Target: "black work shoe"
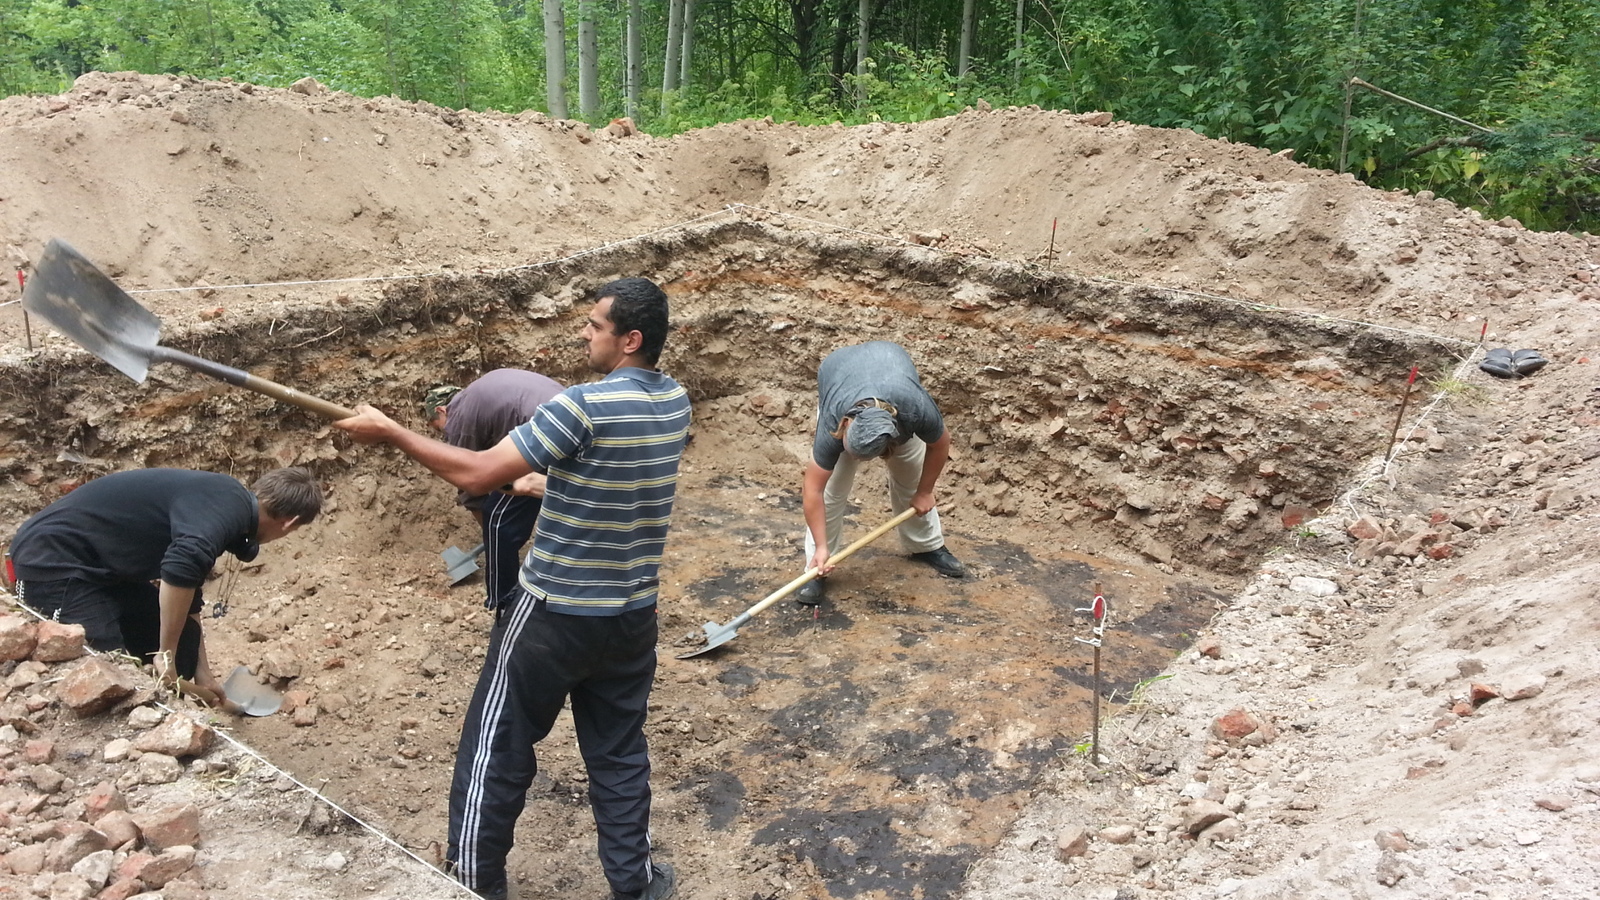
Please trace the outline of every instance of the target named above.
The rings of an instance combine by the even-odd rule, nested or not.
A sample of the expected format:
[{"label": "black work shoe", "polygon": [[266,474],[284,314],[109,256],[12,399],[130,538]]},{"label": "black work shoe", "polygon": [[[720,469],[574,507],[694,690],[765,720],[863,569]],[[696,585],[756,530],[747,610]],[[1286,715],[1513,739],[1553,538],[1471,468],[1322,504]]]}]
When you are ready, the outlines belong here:
[{"label": "black work shoe", "polygon": [[613,891],[612,900],[666,900],[674,895],[676,886],[676,877],[673,868],[665,863],[652,863],[651,868],[652,879],[648,885],[640,891],[628,893]]},{"label": "black work shoe", "polygon": [[1507,348],[1495,348],[1487,351],[1485,359],[1479,362],[1479,366],[1481,370],[1497,377],[1506,378],[1514,378],[1520,376],[1516,370],[1512,351]]},{"label": "black work shoe", "polygon": [[825,578],[817,577],[803,585],[797,590],[794,596],[797,603],[802,606],[813,607],[820,606],[825,597]]},{"label": "black work shoe", "polygon": [[966,577],[967,571],[965,567],[946,547],[941,546],[935,550],[912,554],[910,558],[924,563],[932,567],[943,577],[956,578]]},{"label": "black work shoe", "polygon": [[1512,355],[1512,367],[1519,376],[1529,376],[1541,370],[1548,362],[1538,350],[1526,349],[1518,349]]}]

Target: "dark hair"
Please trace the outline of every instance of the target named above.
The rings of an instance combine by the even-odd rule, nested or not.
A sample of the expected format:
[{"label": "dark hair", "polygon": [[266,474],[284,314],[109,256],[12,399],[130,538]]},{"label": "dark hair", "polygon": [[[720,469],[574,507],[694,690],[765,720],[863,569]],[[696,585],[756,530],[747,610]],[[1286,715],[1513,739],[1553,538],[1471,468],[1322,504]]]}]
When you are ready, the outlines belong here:
[{"label": "dark hair", "polygon": [[301,524],[308,524],[316,518],[323,504],[323,494],[311,471],[302,467],[287,467],[268,472],[257,479],[252,488],[264,512],[276,518],[298,517]]},{"label": "dark hair", "polygon": [[656,366],[665,343],[668,331],[669,305],[666,293],[651,280],[641,277],[629,277],[608,282],[595,293],[597,300],[612,297],[610,316],[614,334],[623,335],[636,330],[640,332],[643,340],[639,351],[651,366]]}]

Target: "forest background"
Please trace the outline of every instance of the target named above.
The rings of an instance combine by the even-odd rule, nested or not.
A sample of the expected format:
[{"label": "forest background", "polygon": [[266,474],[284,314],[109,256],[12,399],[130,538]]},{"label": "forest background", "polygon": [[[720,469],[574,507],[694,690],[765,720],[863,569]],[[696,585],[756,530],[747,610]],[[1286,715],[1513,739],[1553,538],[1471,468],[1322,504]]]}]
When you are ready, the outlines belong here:
[{"label": "forest background", "polygon": [[1536,229],[1600,231],[1600,8],[1595,0],[993,0],[0,0],[0,94],[59,93],[88,70],[170,73],[283,87],[309,75],[330,88],[364,96],[387,95],[449,107],[516,112],[532,109],[598,124],[626,114],[647,132],[663,136],[720,122],[763,117],[805,123],[925,120],[984,104],[1111,112],[1121,119],[1283,150],[1312,166],[1351,172],[1374,187],[1432,192],[1495,218],[1511,216]]}]

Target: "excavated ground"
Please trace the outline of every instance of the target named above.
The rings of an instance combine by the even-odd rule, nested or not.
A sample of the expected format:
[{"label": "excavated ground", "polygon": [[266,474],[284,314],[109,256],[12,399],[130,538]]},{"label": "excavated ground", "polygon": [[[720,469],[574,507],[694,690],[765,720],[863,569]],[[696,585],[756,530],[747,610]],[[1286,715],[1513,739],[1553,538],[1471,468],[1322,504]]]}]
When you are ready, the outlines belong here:
[{"label": "excavated ground", "polygon": [[[943,506],[951,541],[978,577],[942,582],[882,542],[842,568],[829,602],[815,618],[781,605],[744,627],[735,643],[690,660],[664,659],[651,727],[659,801],[655,830],[668,855],[696,871],[720,868],[742,896],[800,889],[827,897],[949,895],[1004,834],[1045,773],[1088,732],[1092,680],[1083,607],[1099,584],[1114,605],[1102,693],[1122,702],[1188,644],[1271,545],[1328,501],[1387,438],[1403,388],[1392,359],[1448,368],[1454,344],[1214,298],[1087,282],[1034,267],[971,261],[920,248],[886,247],[738,221],[637,241],[557,267],[406,283],[364,300],[223,317],[164,337],[169,345],[235,364],[338,403],[371,401],[406,411],[434,380],[515,364],[578,380],[584,291],[621,272],[643,272],[669,288],[676,327],[663,365],[693,392],[697,415],[667,567],[662,626],[678,653],[697,648],[703,622],[726,622],[799,571],[797,479],[809,447],[815,363],[830,349],[868,335],[901,341],[920,362],[925,382],[958,427]],[[288,463],[312,465],[332,489],[328,515],[247,567],[230,567],[210,593],[228,609],[211,627],[214,657],[245,662],[319,707],[318,724],[298,728],[287,715],[239,723],[240,738],[423,854],[440,835],[456,732],[487,637],[478,584],[448,587],[438,552],[475,542],[447,488],[392,452],[356,447],[310,415],[167,365],[139,386],[55,340],[32,366],[5,369],[0,391],[32,398],[32,424],[81,421],[75,434],[5,428],[8,446],[53,449],[10,461],[27,472],[8,498],[8,516],[23,517],[65,484],[126,466],[171,465],[239,472]],[[582,764],[567,733],[550,740],[512,867],[532,896],[604,889],[592,864]],[[864,480],[853,526],[859,533],[888,515],[881,488]]]},{"label": "excavated ground", "polygon": [[[169,76],[89,73],[62,96],[0,99],[0,250],[24,275],[50,237],[73,243],[161,317],[175,346],[339,399],[410,412],[424,386],[512,364],[582,379],[574,336],[582,290],[614,275],[651,274],[669,285],[679,316],[666,367],[696,391],[697,417],[667,569],[664,659],[652,723],[659,851],[678,866],[685,899],[956,896],[986,900],[1591,898],[1600,893],[1600,770],[1590,750],[1600,716],[1600,547],[1593,503],[1599,492],[1600,235],[1537,234],[1420,193],[1384,192],[1258,149],[1084,113],[982,108],[931,122],[819,128],[746,120],[660,140],[632,129],[353,97],[305,83],[290,91]],[[443,790],[463,704],[488,628],[473,584],[445,586],[439,550],[476,543],[449,490],[391,451],[349,446],[320,420],[166,366],[139,387],[24,321],[10,293],[0,299],[0,534],[83,479],[133,465],[194,465],[247,475],[295,461],[321,472],[335,501],[327,520],[213,581],[218,665],[255,664],[308,702],[299,712],[227,726],[430,858],[444,834]],[[726,621],[800,569],[795,488],[808,441],[814,367],[829,348],[877,337],[905,341],[950,417],[957,449],[940,498],[952,544],[984,577],[954,584],[909,566],[887,538],[848,565],[820,617],[775,605],[714,654],[677,661],[705,621]],[[216,750],[175,785],[206,797],[197,877],[214,896],[461,896],[436,874]],[[5,673],[0,834],[6,865],[29,870],[73,828],[74,792],[38,793],[38,741],[56,738],[66,784],[134,774],[95,746],[130,733],[128,714],[72,723],[31,661]],[[566,733],[552,737],[512,862],[529,896],[602,896],[580,767]],[[1088,729],[1086,620],[1071,615],[1099,581],[1115,605],[1104,661],[1120,714],[1104,723],[1101,760],[1075,751]],[[1533,377],[1501,381],[1474,368],[1485,347],[1539,348],[1551,364]],[[887,515],[880,489],[862,480],[856,531]],[[12,871],[0,890],[54,892],[45,879]],[[1423,369],[1405,416],[1396,416],[1410,366]]]}]

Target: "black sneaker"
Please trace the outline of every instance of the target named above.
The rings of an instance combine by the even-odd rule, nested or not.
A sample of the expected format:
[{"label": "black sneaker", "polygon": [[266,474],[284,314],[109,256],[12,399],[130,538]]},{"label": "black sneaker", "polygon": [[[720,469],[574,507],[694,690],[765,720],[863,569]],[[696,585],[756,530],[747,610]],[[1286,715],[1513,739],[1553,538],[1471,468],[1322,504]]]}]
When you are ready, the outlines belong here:
[{"label": "black sneaker", "polygon": [[820,606],[825,597],[825,578],[817,577],[801,586],[794,595],[797,603],[802,606],[813,607]]},{"label": "black sneaker", "polygon": [[951,578],[961,578],[966,576],[967,571],[964,565],[945,547],[941,546],[935,550],[912,554],[910,558],[924,563],[935,569],[941,576]]},{"label": "black sneaker", "polygon": [[666,900],[674,895],[676,886],[675,872],[671,866],[665,863],[651,863],[651,880],[645,888],[639,891],[628,893],[613,891],[611,900]]}]

